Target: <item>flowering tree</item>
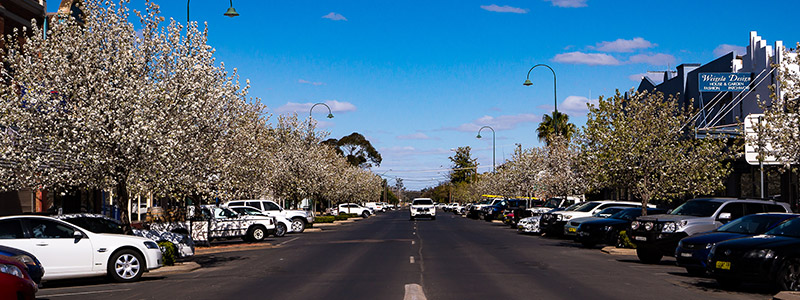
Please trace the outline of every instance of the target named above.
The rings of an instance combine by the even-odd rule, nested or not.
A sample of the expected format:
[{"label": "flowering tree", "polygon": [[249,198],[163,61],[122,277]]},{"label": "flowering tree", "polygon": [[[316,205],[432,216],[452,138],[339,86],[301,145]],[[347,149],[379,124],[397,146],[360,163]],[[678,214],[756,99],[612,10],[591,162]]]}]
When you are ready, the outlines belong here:
[{"label": "flowering tree", "polygon": [[756,125],[756,130],[763,139],[752,141],[756,144],[770,144],[773,150],[770,154],[787,165],[795,164],[800,162],[800,119],[800,71],[798,67],[800,60],[798,52],[790,53],[783,52],[784,61],[782,65],[778,66],[779,76],[779,81],[773,88],[773,92],[771,96],[771,103],[761,103],[764,110],[764,115],[762,123]]},{"label": "flowering tree", "polygon": [[581,149],[581,162],[591,178],[597,186],[629,189],[641,200],[643,213],[646,214],[646,206],[651,199],[663,199],[701,193],[711,193],[722,188],[723,181],[730,171],[728,166],[722,162],[726,156],[724,139],[697,139],[688,135],[683,126],[689,122],[691,111],[679,108],[676,99],[672,97],[665,99],[662,93],[634,93],[628,98],[623,97],[617,92],[615,96],[605,99],[601,98],[597,106],[591,105],[588,119],[579,141]]}]

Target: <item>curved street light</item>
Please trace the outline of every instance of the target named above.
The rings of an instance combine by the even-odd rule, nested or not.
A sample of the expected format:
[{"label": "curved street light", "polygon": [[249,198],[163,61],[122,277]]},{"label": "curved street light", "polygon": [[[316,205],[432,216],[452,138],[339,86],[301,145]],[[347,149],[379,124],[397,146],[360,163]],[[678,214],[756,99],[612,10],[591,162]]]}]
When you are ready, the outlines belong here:
[{"label": "curved street light", "polygon": [[[493,134],[493,141],[492,139],[493,145],[493,173],[496,172],[495,165],[495,152],[496,154],[495,145],[495,131],[492,127],[487,125],[480,128],[476,137],[479,139],[483,138],[482,137],[480,133],[481,133],[482,129],[487,128],[491,130]],[[477,169],[476,172],[477,174]]]},{"label": "curved street light", "polygon": [[558,134],[556,116],[558,114],[557,105],[557,101],[556,74],[554,70],[549,66],[545,64],[537,64],[530,69],[527,74],[525,82],[522,84],[525,86],[532,86],[533,84],[529,78],[531,71],[536,68],[542,66],[548,68],[552,72],[554,79],[554,113],[552,119],[554,132],[557,136]]},{"label": "curved street light", "polygon": [[327,104],[323,103],[316,103],[310,108],[309,113],[309,117],[312,117],[312,113],[314,108],[318,105],[322,105],[326,107],[328,109],[329,113],[326,117],[330,119],[334,117],[332,113],[331,109]]},{"label": "curved street light", "polygon": [[[233,17],[239,16],[239,15],[233,7],[232,4],[232,0],[229,0],[230,6],[224,14],[223,13],[224,16]],[[189,8],[190,0],[187,0],[187,27],[190,20]]]}]

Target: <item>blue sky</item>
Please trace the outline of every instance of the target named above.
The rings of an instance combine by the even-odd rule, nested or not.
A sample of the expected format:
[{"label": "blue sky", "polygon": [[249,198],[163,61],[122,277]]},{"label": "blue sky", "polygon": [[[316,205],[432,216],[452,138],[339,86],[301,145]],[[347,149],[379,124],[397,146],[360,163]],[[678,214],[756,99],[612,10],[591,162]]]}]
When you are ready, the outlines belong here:
[{"label": "blue sky", "polygon": [[[800,38],[796,25],[791,24],[800,5],[797,1],[614,1],[584,0],[393,1],[295,0],[290,1],[234,0],[233,5],[241,16],[233,18],[223,17],[230,1],[218,0],[191,0],[191,21],[208,22],[210,43],[217,51],[215,56],[229,68],[237,67],[242,77],[251,79],[251,96],[260,98],[275,115],[295,110],[304,117],[313,103],[326,102],[333,107],[335,119],[326,119],[324,107],[315,107],[314,116],[333,137],[341,137],[355,131],[364,134],[383,155],[383,164],[374,172],[404,178],[406,187],[417,190],[444,180],[452,148],[471,145],[483,171],[491,171],[491,132],[483,131],[484,139],[476,139],[477,129],[486,124],[495,128],[497,164],[510,156],[517,142],[527,147],[539,145],[535,130],[543,114],[549,114],[554,103],[552,75],[546,68],[537,68],[531,73],[532,87],[522,86],[528,69],[539,62],[551,65],[557,74],[559,111],[566,111],[579,128],[585,121],[585,101],[635,87],[642,74],[649,70],[664,70],[682,63],[705,63],[733,49],[742,55],[751,31],[756,31],[771,44],[777,39],[793,46]],[[157,0],[165,17],[186,22],[186,2],[171,0]],[[131,0],[130,8],[142,9],[143,0]],[[48,1],[48,12],[57,10],[58,1]]]}]

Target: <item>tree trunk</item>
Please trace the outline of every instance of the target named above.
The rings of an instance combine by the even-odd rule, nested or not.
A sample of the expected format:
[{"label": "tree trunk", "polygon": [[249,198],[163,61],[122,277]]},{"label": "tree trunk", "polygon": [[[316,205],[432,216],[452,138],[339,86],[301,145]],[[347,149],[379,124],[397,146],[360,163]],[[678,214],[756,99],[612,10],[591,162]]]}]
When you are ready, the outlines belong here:
[{"label": "tree trunk", "polygon": [[117,180],[116,190],[117,194],[117,201],[116,201],[120,214],[123,232],[127,233],[131,232],[131,228],[128,216],[128,205],[129,197],[127,187],[127,178],[124,176],[120,176]]}]

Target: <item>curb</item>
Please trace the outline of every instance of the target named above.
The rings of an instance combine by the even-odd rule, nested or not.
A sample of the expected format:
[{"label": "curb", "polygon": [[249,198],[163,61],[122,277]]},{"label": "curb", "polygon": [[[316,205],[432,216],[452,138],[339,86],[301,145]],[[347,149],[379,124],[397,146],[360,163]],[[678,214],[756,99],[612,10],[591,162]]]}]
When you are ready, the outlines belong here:
[{"label": "curb", "polygon": [[[318,228],[333,227],[338,226],[342,223],[315,223],[313,228]],[[312,228],[308,228],[306,230],[310,229]]]},{"label": "curb", "polygon": [[239,244],[223,245],[208,247],[196,248],[195,255],[201,255],[218,253],[225,252],[245,251],[263,249],[270,249],[276,247],[270,243],[255,243],[253,244]]},{"label": "curb", "polygon": [[786,291],[782,291],[771,298],[774,300],[800,300],[800,292]]},{"label": "curb", "polygon": [[635,249],[623,248],[618,248],[614,246],[606,246],[601,249],[602,252],[612,255],[627,255],[634,256],[636,255],[636,251]]},{"label": "curb", "polygon": [[321,232],[324,230],[321,228],[313,227],[315,228],[306,228],[303,232],[303,233],[310,232]]},{"label": "curb", "polygon": [[191,262],[179,262],[172,266],[165,266],[148,272],[142,275],[145,277],[157,277],[167,275],[177,274],[182,273],[186,273],[202,268],[197,262],[189,261]]},{"label": "curb", "polygon": [[496,223],[503,224],[503,221],[499,220],[492,220],[491,223]]}]

